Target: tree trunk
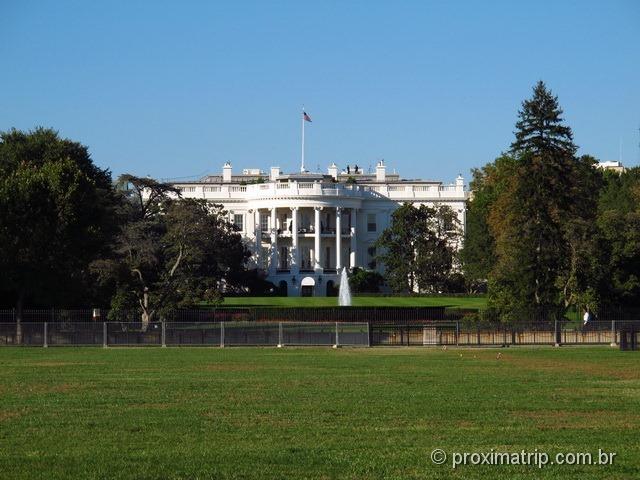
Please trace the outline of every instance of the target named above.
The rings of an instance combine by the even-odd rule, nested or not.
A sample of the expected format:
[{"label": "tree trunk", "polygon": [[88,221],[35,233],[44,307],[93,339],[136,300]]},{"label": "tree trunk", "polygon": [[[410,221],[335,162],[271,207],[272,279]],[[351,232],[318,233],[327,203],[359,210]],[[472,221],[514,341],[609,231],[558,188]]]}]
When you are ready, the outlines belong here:
[{"label": "tree trunk", "polygon": [[21,345],[23,341],[22,321],[23,319],[23,310],[25,293],[22,289],[18,294],[16,305],[16,336],[15,340],[17,345]]},{"label": "tree trunk", "polygon": [[141,303],[142,311],[141,320],[142,324],[141,329],[142,332],[146,332],[148,328],[151,318],[152,314],[150,313],[148,308],[149,298],[148,288],[146,286],[144,289],[143,298]]},{"label": "tree trunk", "polygon": [[141,325],[141,330],[142,332],[146,332],[148,328],[150,321],[151,316],[149,312],[147,310],[143,310],[141,317],[142,327]]}]

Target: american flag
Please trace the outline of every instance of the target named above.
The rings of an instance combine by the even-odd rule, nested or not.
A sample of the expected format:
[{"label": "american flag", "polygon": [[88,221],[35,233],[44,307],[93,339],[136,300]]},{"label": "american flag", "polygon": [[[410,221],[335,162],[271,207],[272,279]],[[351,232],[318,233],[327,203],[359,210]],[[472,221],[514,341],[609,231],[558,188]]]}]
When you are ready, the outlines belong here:
[{"label": "american flag", "polygon": [[308,122],[312,122],[312,121],[309,115],[304,111],[303,112],[303,119]]}]

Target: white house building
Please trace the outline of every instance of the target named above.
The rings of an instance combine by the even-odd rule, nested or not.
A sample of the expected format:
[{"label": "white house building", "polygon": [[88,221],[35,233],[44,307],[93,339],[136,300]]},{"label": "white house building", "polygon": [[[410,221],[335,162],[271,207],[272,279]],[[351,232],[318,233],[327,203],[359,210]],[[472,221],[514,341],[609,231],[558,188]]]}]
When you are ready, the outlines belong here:
[{"label": "white house building", "polygon": [[341,172],[334,163],[328,169],[328,174],[308,173],[283,174],[278,167],[272,167],[268,175],[258,169],[246,169],[240,174],[234,174],[230,163],[225,164],[221,175],[209,175],[197,181],[183,182],[172,182],[186,198],[202,198],[212,203],[222,204],[229,213],[230,220],[236,224],[253,253],[252,262],[267,273],[267,279],[287,291],[289,296],[325,296],[338,282],[339,275],[343,267],[381,268],[373,261],[376,253],[374,244],[380,234],[390,223],[392,212],[403,203],[432,205],[437,204],[449,205],[457,214],[463,229],[465,224],[465,201],[468,197],[463,178],[459,175],[454,183],[446,185],[436,181],[401,179],[397,173],[388,173],[383,161],[376,166],[375,173],[365,173],[357,166],[348,166]]}]

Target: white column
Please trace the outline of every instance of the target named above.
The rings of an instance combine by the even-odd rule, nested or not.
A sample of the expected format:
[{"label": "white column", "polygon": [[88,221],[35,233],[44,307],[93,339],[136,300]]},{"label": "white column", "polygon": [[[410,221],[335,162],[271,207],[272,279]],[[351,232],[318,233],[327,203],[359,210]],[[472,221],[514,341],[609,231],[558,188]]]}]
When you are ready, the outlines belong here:
[{"label": "white column", "polygon": [[341,238],[341,217],[342,211],[341,207],[337,207],[336,210],[336,269],[339,274],[342,267],[341,254],[342,245]]},{"label": "white column", "polygon": [[258,208],[253,210],[254,217],[253,222],[254,226],[255,240],[255,251],[256,267],[260,267],[261,249],[261,240],[260,217],[260,212]]},{"label": "white column", "polygon": [[356,209],[352,207],[351,212],[351,232],[350,245],[351,249],[350,258],[350,268],[352,269],[358,265],[356,265],[357,251],[356,253],[357,245],[356,230],[357,222]]},{"label": "white column", "polygon": [[320,214],[323,207],[314,207],[315,213],[315,220],[314,231],[315,237],[314,252],[314,270],[320,270],[321,268],[320,243],[321,245],[321,225]]},{"label": "white column", "polygon": [[291,273],[295,274],[299,273],[300,259],[298,243],[298,207],[291,207],[292,213],[292,258]]},{"label": "white column", "polygon": [[271,274],[275,274],[278,267],[278,257],[277,234],[277,214],[276,209],[274,206],[271,210],[271,223],[270,227],[271,231],[271,263],[270,268]]}]

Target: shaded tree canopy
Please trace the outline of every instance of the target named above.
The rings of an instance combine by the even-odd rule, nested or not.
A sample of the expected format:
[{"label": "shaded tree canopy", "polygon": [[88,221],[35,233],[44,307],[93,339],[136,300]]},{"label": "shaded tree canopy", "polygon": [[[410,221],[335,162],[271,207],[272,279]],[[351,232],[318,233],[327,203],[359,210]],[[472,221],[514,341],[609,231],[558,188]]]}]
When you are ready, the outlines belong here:
[{"label": "shaded tree canopy", "polygon": [[379,293],[380,289],[384,281],[384,277],[376,271],[370,271],[358,267],[354,267],[349,276],[349,284],[353,293]]},{"label": "shaded tree canopy", "polygon": [[237,288],[240,282],[246,278],[245,265],[250,255],[234,225],[228,221],[227,216],[221,205],[208,204],[205,200],[187,199],[180,198],[179,191],[172,186],[149,179],[126,175],[118,179],[122,189],[126,187],[128,201],[125,206],[127,221],[122,227],[116,239],[111,255],[94,263],[93,268],[98,274],[103,284],[110,284],[115,292],[111,303],[113,316],[130,309],[142,311],[142,322],[146,325],[164,311],[185,306],[192,306],[202,301],[215,302],[220,300],[223,290]]},{"label": "shaded tree canopy", "polygon": [[54,130],[42,128],[27,132],[15,130],[0,133],[0,272],[0,290],[8,301],[14,302],[20,320],[23,305],[40,306],[72,305],[87,306],[93,301],[88,266],[90,262],[104,253],[118,226],[117,211],[119,200],[112,187],[110,173],[95,166],[86,147],[77,142],[62,138]]}]

